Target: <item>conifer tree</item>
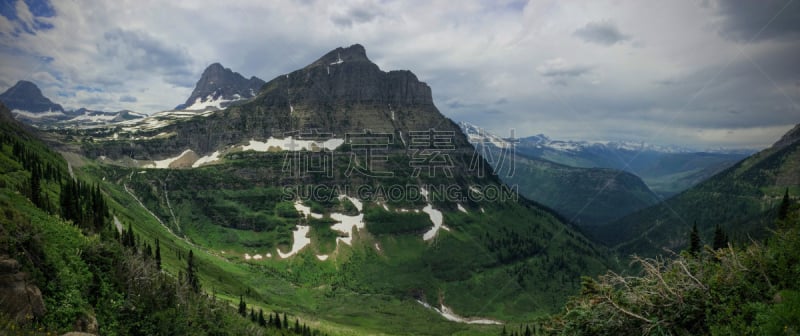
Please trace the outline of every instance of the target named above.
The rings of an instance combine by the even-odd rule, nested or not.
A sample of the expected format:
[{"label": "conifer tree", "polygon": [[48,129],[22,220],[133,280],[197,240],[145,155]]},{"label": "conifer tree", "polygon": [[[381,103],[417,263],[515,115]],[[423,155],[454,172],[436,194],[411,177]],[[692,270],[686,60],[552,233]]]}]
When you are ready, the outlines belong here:
[{"label": "conifer tree", "polygon": [[267,322],[264,317],[263,313],[263,309],[260,308],[259,310],[258,319],[258,324],[263,327],[267,326]]},{"label": "conifer tree", "polygon": [[250,318],[251,322],[256,323],[257,321],[257,317],[254,311],[254,309],[255,308],[251,307],[249,317],[250,315]]},{"label": "conifer tree", "polygon": [[161,255],[159,239],[157,238],[156,237],[155,244],[155,257],[156,265],[158,270],[161,270]]},{"label": "conifer tree", "polygon": [[[243,297],[244,296],[240,295],[240,300],[238,308],[238,312],[241,316],[246,317],[247,315],[247,309],[246,304],[243,299]],[[190,251],[190,258],[192,258],[192,255]]]},{"label": "conifer tree", "polygon": [[719,225],[717,225],[715,229],[713,245],[712,246],[714,250],[722,249],[723,248],[727,247],[728,241],[728,237]]},{"label": "conifer tree", "polygon": [[33,204],[42,209],[41,192],[42,194],[41,185],[41,173],[39,165],[37,164],[32,166],[30,183],[31,195],[31,200]]},{"label": "conifer tree", "polygon": [[196,266],[194,260],[193,254],[193,250],[190,250],[187,260],[187,271],[186,269],[187,274],[186,278],[189,285],[195,293],[199,293],[200,287],[196,272]]},{"label": "conifer tree", "polygon": [[690,248],[689,250],[692,255],[696,255],[700,252],[702,243],[700,239],[699,234],[697,227],[695,222],[690,235]]},{"label": "conifer tree", "polygon": [[779,207],[778,219],[780,220],[784,220],[788,217],[790,202],[790,200],[788,192],[788,188],[786,188],[782,201]]},{"label": "conifer tree", "polygon": [[275,313],[275,318],[273,319],[275,326],[277,329],[281,329],[282,327],[281,319],[279,314],[276,311]]}]

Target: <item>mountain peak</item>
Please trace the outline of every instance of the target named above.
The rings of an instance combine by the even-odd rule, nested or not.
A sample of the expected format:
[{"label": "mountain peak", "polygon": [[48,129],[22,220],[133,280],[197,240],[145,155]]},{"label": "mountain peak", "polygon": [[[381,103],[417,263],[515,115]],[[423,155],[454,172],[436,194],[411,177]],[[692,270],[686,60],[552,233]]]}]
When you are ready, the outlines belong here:
[{"label": "mountain peak", "polygon": [[20,110],[35,113],[54,111],[64,112],[62,106],[54,103],[44,95],[37,85],[29,81],[21,80],[0,95],[0,99],[10,110]]},{"label": "mountain peak", "polygon": [[348,47],[339,47],[327,53],[312,64],[310,66],[321,65],[337,65],[346,62],[362,62],[364,61],[372,63],[367,56],[365,48],[359,44],[354,44]]},{"label": "mountain peak", "polygon": [[249,79],[217,62],[215,62],[206,67],[196,85],[192,93],[185,103],[176,107],[176,109],[201,110],[211,107],[219,109],[226,107],[233,101],[248,99],[254,97],[260,89],[266,82],[254,76]]}]

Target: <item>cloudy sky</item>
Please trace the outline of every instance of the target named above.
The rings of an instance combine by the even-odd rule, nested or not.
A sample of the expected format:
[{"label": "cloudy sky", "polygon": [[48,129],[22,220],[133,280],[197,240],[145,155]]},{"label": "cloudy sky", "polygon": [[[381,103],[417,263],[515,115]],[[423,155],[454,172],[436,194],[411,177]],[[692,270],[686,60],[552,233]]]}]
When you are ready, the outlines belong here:
[{"label": "cloudy sky", "polygon": [[22,78],[37,83],[49,98],[69,108],[85,107],[104,110],[129,109],[148,113],[168,109],[185,101],[206,65],[217,61],[248,77],[253,75],[268,80],[306,65],[333,48],[358,43],[364,45],[370,58],[384,70],[409,69],[432,87],[436,104],[447,117],[480,125],[506,136],[513,127],[519,136],[543,133],[555,139],[622,140],[696,147],[766,147],[800,120],[800,0],[794,1],[518,1],[314,1],[146,1],[0,0],[0,92]]}]

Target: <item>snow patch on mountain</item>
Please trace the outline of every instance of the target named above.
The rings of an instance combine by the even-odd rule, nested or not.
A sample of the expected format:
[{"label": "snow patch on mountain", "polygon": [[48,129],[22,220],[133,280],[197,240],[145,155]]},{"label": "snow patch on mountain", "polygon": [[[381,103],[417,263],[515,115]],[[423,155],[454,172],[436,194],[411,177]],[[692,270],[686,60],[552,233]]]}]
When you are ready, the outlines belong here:
[{"label": "snow patch on mountain", "polygon": [[183,109],[185,110],[192,111],[198,111],[205,110],[209,108],[218,109],[223,109],[223,104],[228,104],[243,99],[240,94],[235,94],[233,99],[225,99],[221,96],[215,98],[214,94],[210,94],[204,98],[197,97],[193,104]]},{"label": "snow patch on mountain", "polygon": [[[438,233],[439,229],[444,228],[442,224],[443,222],[443,216],[441,211],[434,209],[430,203],[429,203],[421,210],[427,214],[428,214],[429,218],[434,225],[432,228],[423,234],[423,240],[427,241],[433,239]],[[429,199],[428,197],[429,193],[426,188],[420,188],[420,193],[425,199],[427,202]]]},{"label": "snow patch on mountain", "polygon": [[209,155],[201,157],[197,161],[192,164],[192,167],[195,168],[202,166],[202,165],[211,163],[219,161],[220,151],[215,151],[215,152]]},{"label": "snow patch on mountain", "polygon": [[352,245],[352,238],[356,230],[365,229],[365,224],[363,220],[363,214],[359,213],[363,210],[363,203],[356,198],[345,195],[338,195],[340,200],[348,199],[356,208],[360,212],[355,216],[351,216],[339,213],[331,213],[330,218],[340,223],[330,226],[334,230],[347,234],[347,237],[338,237],[337,242],[342,242],[348,245]]},{"label": "snow patch on mountain", "polygon": [[162,160],[157,160],[153,162],[153,164],[144,165],[143,168],[150,168],[165,169],[169,168],[172,163],[180,159],[189,154],[194,153],[191,149],[187,149],[176,157],[169,158]]},{"label": "snow patch on mountain", "polygon": [[344,143],[343,139],[332,138],[324,141],[308,140],[295,139],[292,137],[283,138],[283,139],[271,137],[265,142],[258,141],[251,139],[247,145],[241,147],[243,151],[251,150],[261,152],[272,151],[297,151],[306,150],[311,151],[323,149],[334,150]]},{"label": "snow patch on mountain", "polygon": [[422,301],[418,300],[416,301],[425,307],[434,311],[449,321],[461,323],[472,324],[495,325],[501,325],[502,322],[484,318],[468,318],[462,317],[456,314],[448,307],[442,304],[440,309],[432,306]]},{"label": "snow patch on mountain", "polygon": [[279,256],[284,259],[296,254],[305,247],[311,243],[311,240],[307,236],[310,230],[310,226],[297,225],[295,231],[293,231],[293,242],[292,249],[288,253],[284,253],[279,250],[278,251]]},{"label": "snow patch on mountain", "polygon": [[365,228],[365,224],[363,220],[363,214],[359,214],[355,216],[351,216],[339,213],[331,213],[330,218],[340,223],[332,225],[331,229],[347,234],[346,237],[337,237],[337,243],[340,242],[344,243],[348,245],[352,245],[352,239],[355,231],[360,230]]}]

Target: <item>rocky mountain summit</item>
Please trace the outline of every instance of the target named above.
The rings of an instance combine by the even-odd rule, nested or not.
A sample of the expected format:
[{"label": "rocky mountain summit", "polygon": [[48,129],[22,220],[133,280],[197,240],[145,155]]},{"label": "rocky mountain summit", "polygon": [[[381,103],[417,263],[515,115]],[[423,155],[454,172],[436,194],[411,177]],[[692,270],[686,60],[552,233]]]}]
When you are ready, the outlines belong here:
[{"label": "rocky mountain summit", "polygon": [[240,74],[222,66],[220,63],[213,63],[206,68],[197,83],[194,90],[185,103],[177,106],[176,110],[203,110],[207,108],[215,108],[220,109],[229,106],[232,102],[254,97],[265,83],[263,80],[254,76],[248,79]]}]

